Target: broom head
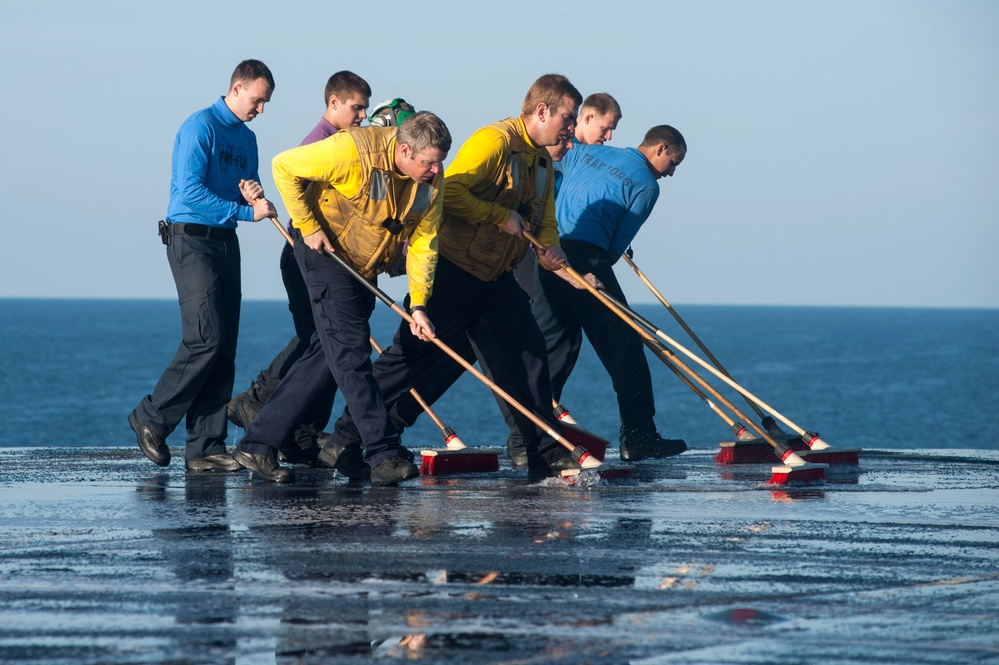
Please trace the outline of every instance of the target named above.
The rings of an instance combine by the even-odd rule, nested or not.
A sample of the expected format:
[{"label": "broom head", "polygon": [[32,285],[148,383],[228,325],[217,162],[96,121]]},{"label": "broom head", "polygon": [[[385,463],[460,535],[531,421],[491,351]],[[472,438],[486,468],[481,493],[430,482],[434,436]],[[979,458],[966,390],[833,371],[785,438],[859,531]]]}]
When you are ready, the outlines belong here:
[{"label": "broom head", "polygon": [[563,433],[565,439],[575,446],[583,448],[592,456],[603,462],[605,460],[606,450],[609,441],[577,425],[562,421]]},{"label": "broom head", "polygon": [[777,456],[772,446],[762,439],[753,439],[745,441],[723,441],[719,443],[719,450],[714,459],[717,463],[725,465],[752,464],[758,464],[773,463],[776,456]]},{"label": "broom head", "polygon": [[855,467],[859,465],[859,457],[860,449],[849,449],[845,448],[825,447],[827,448],[801,451],[797,453],[808,462],[826,464],[832,466],[850,466]]},{"label": "broom head", "polygon": [[769,482],[772,485],[783,485],[791,483],[796,484],[807,484],[823,482],[825,479],[825,472],[829,465],[806,463],[794,466],[785,465],[772,467],[772,476]]},{"label": "broom head", "polygon": [[459,449],[440,448],[436,449],[425,449],[420,452],[422,458],[420,471],[422,475],[446,475],[468,473],[494,472],[499,470],[499,455],[502,451],[498,449],[474,448],[465,448]]}]

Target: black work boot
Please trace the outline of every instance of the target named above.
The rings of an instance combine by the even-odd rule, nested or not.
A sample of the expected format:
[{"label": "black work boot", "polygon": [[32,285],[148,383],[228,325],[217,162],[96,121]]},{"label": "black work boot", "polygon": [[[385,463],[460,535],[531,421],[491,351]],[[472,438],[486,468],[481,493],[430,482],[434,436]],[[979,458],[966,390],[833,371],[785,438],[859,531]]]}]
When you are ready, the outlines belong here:
[{"label": "black work boot", "polygon": [[401,457],[389,457],[378,464],[371,472],[371,480],[372,484],[381,485],[394,485],[402,481],[418,477],[419,475],[419,468],[414,464]]},{"label": "black work boot", "polygon": [[368,464],[364,461],[360,444],[343,445],[335,442],[329,434],[321,434],[317,442],[323,446],[318,455],[318,460],[327,466],[336,470],[350,480],[366,481],[371,479],[371,470]]},{"label": "black work boot", "polygon": [[646,432],[639,432],[622,430],[620,437],[620,457],[622,461],[633,462],[648,459],[659,459],[678,455],[687,450],[686,443],[681,439],[664,439],[656,431]]},{"label": "black work boot", "polygon": [[244,467],[239,463],[228,453],[221,452],[197,458],[189,459],[185,459],[185,470],[192,472],[222,472],[222,473],[239,471]]},{"label": "black work boot", "polygon": [[507,440],[507,452],[510,459],[513,470],[522,470],[528,468],[528,457],[526,445],[523,439],[519,434],[511,432]]},{"label": "black work boot", "polygon": [[306,448],[292,443],[279,450],[279,461],[289,464],[305,466],[315,468],[320,468],[324,465],[319,460],[321,449],[318,445]]},{"label": "black work boot", "polygon": [[171,453],[164,438],[152,431],[146,424],[139,421],[136,411],[132,411],[128,417],[129,425],[135,434],[140,449],[148,459],[159,466],[164,467],[170,463]]},{"label": "black work boot", "polygon": [[277,483],[294,482],[295,475],[293,470],[279,465],[276,455],[271,455],[248,453],[242,451],[237,448],[232,451],[232,458],[242,467],[249,470],[254,474],[266,480]]}]

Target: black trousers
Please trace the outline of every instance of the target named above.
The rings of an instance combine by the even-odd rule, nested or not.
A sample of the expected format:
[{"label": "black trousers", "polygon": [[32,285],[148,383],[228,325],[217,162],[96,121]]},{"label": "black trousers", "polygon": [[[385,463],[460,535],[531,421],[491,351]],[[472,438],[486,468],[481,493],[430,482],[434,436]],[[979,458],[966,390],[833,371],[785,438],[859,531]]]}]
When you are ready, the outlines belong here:
[{"label": "black trousers", "polygon": [[[280,270],[287,295],[296,335],[292,337],[288,343],[258,375],[247,392],[246,398],[258,412],[261,410],[296,361],[303,356],[310,346],[316,327],[307,287],[291,246],[285,243],[280,256]],[[315,437],[323,431],[329,421],[335,397],[335,389],[317,396],[293,435],[299,445],[307,447],[315,445]]]},{"label": "black trousers", "polygon": [[[545,338],[554,398],[558,401],[578,358],[584,332],[610,377],[618,400],[622,432],[651,433],[656,431],[654,420],[655,405],[650,372],[641,339],[627,324],[589,292],[577,289],[548,271],[537,270],[532,310]],[[627,302],[614,273],[611,258],[606,251],[588,243],[565,240],[561,244],[570,265],[580,274],[593,273],[604,285],[608,293],[621,302]]]},{"label": "black trousers", "polygon": [[[559,433],[561,429],[552,415],[550,385],[543,338],[531,313],[528,298],[509,272],[492,282],[483,282],[440,256],[438,263],[433,293],[427,305],[428,314],[435,327],[438,338],[452,349],[462,349],[462,356],[470,352],[479,362],[483,374]],[[434,403],[464,370],[434,344],[421,341],[411,334],[408,323],[402,322],[391,345],[374,363],[373,374],[390,408],[401,398],[409,399],[408,390],[414,387],[428,403]],[[530,463],[551,463],[569,453],[548,435],[543,433],[523,414],[511,409],[513,422],[524,438]],[[334,440],[346,446],[356,439],[356,416],[349,405],[334,427]]]},{"label": "black trousers", "polygon": [[290,442],[294,431],[313,404],[322,396],[341,390],[348,407],[357,419],[357,430],[366,461],[373,467],[382,461],[399,453],[399,435],[389,421],[382,395],[372,375],[369,317],[374,309],[374,296],[334,259],[309,248],[296,229],[293,233],[295,240],[294,253],[307,287],[317,329],[305,354],[294,363],[253,422],[248,427],[238,447],[248,453],[276,454],[277,450]]},{"label": "black trousers", "polygon": [[198,237],[175,232],[171,228],[171,244],[165,249],[177,290],[181,314],[182,342],[151,393],[145,396],[136,408],[137,415],[151,430],[165,438],[186,418],[187,439],[185,454],[188,460],[226,451],[225,442],[228,428],[226,409],[233,388],[241,299],[240,251],[235,230],[221,238]]}]

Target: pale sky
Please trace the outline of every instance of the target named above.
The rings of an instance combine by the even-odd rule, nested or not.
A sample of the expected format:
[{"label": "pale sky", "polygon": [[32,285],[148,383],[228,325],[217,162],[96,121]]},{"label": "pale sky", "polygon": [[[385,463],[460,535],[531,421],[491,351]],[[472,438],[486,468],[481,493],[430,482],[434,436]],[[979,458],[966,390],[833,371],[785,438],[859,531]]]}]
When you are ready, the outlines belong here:
[{"label": "pale sky", "polygon": [[[274,154],[298,144],[323,114],[323,86],[331,73],[348,68],[370,81],[373,103],[398,96],[445,119],[458,146],[478,127],[518,113],[527,87],[544,72],[565,73],[582,93],[609,92],[619,100],[625,114],[610,145],[635,147],[652,125],[670,123],[684,134],[690,151],[673,178],[662,180],[662,197],[635,243],[637,263],[672,303],[966,307],[999,306],[999,2],[983,1],[689,2],[404,2],[342,4],[333,2],[85,2],[36,0],[0,8],[0,50],[4,63],[2,190],[6,220],[0,229],[0,297],[176,298],[174,285],[155,229],[167,206],[172,141],[183,119],[225,94],[232,69],[242,58],[260,58],[277,79],[272,101],[250,125],[257,135],[264,189],[287,218],[268,168]],[[240,225],[244,299],[285,299],[276,259],[283,239],[269,223]],[[649,302],[653,298],[622,262],[617,269],[632,302]],[[382,287],[401,299],[405,282],[382,278]]]}]

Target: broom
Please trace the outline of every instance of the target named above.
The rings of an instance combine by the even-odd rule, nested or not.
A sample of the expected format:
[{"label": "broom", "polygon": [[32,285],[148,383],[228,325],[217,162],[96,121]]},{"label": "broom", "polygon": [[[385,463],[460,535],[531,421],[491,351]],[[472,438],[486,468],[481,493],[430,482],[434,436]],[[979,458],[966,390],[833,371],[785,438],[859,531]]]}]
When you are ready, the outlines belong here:
[{"label": "broom", "polygon": [[[663,339],[740,393],[748,400],[757,404],[771,413],[794,429],[805,443],[812,442],[813,448],[807,448],[799,443],[800,450],[796,450],[803,458],[820,463],[832,465],[857,466],[859,461],[859,449],[834,448],[819,439],[817,433],[804,431],[772,407],[767,404],[726,375],[717,370],[671,338],[653,324],[629,309],[632,316],[641,319],[659,337]],[[754,463],[759,461],[760,447],[753,442],[735,442],[723,447],[729,452],[722,456],[722,463]],[[788,444],[792,449],[796,448],[793,438]]]},{"label": "broom", "polygon": [[[766,456],[760,454],[755,461],[761,463],[772,462],[771,454],[776,453],[787,465],[783,467],[772,467],[771,484],[799,483],[822,480],[827,464],[814,464],[806,462],[806,468],[801,468],[796,463],[800,456],[783,441],[771,437],[762,429],[749,420],[748,422],[772,448],[765,448]],[[669,369],[727,423],[738,438],[752,437],[744,425],[732,419],[682,373],[677,365],[683,366],[684,370],[703,385],[708,386],[690,368],[685,366],[661,342],[650,336],[643,338],[647,346],[654,351]],[[734,405],[718,393],[714,392],[718,399],[741,418],[747,418]],[[610,295],[606,295],[610,301],[624,310],[629,310]],[[720,463],[725,463],[724,448],[714,459]],[[785,452],[783,447],[790,449],[790,456]],[[816,473],[818,466],[820,473]]]},{"label": "broom", "polygon": [[552,403],[555,416],[561,423],[566,437],[575,445],[584,447],[594,456],[604,462],[606,454],[606,449],[609,444],[608,440],[580,426],[571,415],[567,409],[553,398]]},{"label": "broom", "polygon": [[[721,449],[714,459],[718,463],[723,464],[746,463],[766,463],[772,461],[773,449],[764,441],[752,433],[741,423],[732,419],[726,412],[721,409],[685,375],[670,360],[668,350],[657,340],[645,339],[646,346],[653,350],[669,369],[700,398],[707,404],[709,408],[729,426],[736,438],[736,442],[723,442],[719,444]],[[752,445],[739,447],[740,454],[738,463],[733,450],[741,441]],[[796,453],[800,451],[789,445]],[[646,320],[636,319],[641,323]]]},{"label": "broom", "polygon": [[[444,448],[421,450],[421,475],[446,475],[460,473],[494,472],[499,470],[499,451],[493,449],[477,448],[469,448],[450,427],[446,426],[417,391],[413,387],[408,391],[438,428],[445,444]],[[370,338],[371,345],[378,354],[382,354],[383,350],[374,339]]]},{"label": "broom", "polygon": [[[596,469],[603,464],[584,448],[574,445],[496,384],[489,379],[449,346],[434,336],[430,342],[434,344],[509,404],[532,422],[536,426],[569,451],[573,459],[581,469]],[[326,249],[325,253],[336,261],[357,281],[408,323],[414,323],[413,318],[383,291],[363,277],[354,267],[335,252]],[[276,218],[270,218],[275,226],[288,239],[287,232]],[[574,472],[563,472],[567,475],[574,475]]]},{"label": "broom", "polygon": [[566,407],[565,407],[553,398],[552,402],[554,413],[557,419],[564,424],[577,424],[577,421],[572,416]]},{"label": "broom", "polygon": [[[859,464],[859,450],[834,448],[822,440],[816,432],[804,430],[774,410],[751,398],[740,389],[740,393],[761,419],[761,423],[773,438],[783,438],[787,436],[776,423],[772,416],[776,416],[797,434],[807,447],[807,459],[832,465],[851,465],[855,466]],[[691,329],[659,291],[644,274],[626,252],[622,257],[632,268],[638,276],[717,368],[727,379],[732,379],[731,375]],[[737,458],[743,455],[752,459],[754,455],[747,440],[746,444],[733,444],[727,447],[733,451],[740,447],[744,453],[733,455]],[[769,411],[771,416],[760,409],[761,405]],[[739,463],[735,459],[724,463]],[[789,445],[795,447],[793,441],[788,441]]]},{"label": "broom", "polygon": [[[678,358],[637,323],[629,314],[623,305],[616,304],[608,295],[589,284],[570,266],[566,265],[562,267],[569,276],[578,282],[641,336],[647,342],[652,342],[661,347],[663,352],[670,355],[670,360],[697,382],[709,393],[740,418],[747,420],[746,416],[728,400]],[[784,484],[790,482],[805,482],[823,480],[828,465],[808,463],[785,444],[774,440],[760,428],[759,433],[773,448],[785,465],[773,468],[770,484]],[[542,252],[546,249],[533,235],[525,231],[523,236]]]}]

